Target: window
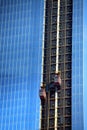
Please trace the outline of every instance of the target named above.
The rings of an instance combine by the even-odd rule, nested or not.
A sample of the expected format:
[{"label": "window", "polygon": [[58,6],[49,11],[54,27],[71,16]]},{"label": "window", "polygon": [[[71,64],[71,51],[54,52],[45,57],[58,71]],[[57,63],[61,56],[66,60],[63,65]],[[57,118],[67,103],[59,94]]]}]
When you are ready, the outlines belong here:
[{"label": "window", "polygon": [[71,89],[67,89],[66,91],[65,89],[65,96],[71,96]]},{"label": "window", "polygon": [[65,57],[65,61],[71,61],[71,55],[70,54],[66,54]]},{"label": "window", "polygon": [[57,17],[52,17],[52,23],[57,23]]},{"label": "window", "polygon": [[66,119],[65,117],[65,124],[69,125],[70,123],[71,125],[71,118],[67,117]]},{"label": "window", "polygon": [[56,40],[52,40],[51,44],[52,46],[56,46]]},{"label": "window", "polygon": [[72,12],[72,6],[67,6],[67,12]]},{"label": "window", "polygon": [[64,6],[65,5],[65,1],[63,0],[60,1],[60,6]]},{"label": "window", "polygon": [[50,119],[49,122],[49,127],[54,127],[54,119]]},{"label": "window", "polygon": [[72,41],[72,37],[68,37],[70,38],[66,38],[66,43],[67,45],[71,45]]},{"label": "window", "polygon": [[61,117],[58,118],[58,125],[65,123],[64,122],[64,118],[61,114]]},{"label": "window", "polygon": [[45,56],[50,54],[50,50],[48,49],[44,49],[44,54]]},{"label": "window", "polygon": [[61,22],[59,25],[60,30],[61,29],[64,29],[65,27],[65,22]]},{"label": "window", "polygon": [[50,118],[51,117],[55,115],[55,110],[54,109],[50,109],[49,114]]},{"label": "window", "polygon": [[71,78],[71,71],[67,71],[69,72],[65,72],[65,78],[68,79],[66,78]]},{"label": "window", "polygon": [[69,107],[65,108],[65,115],[71,115],[71,108],[70,107],[68,108]]},{"label": "window", "polygon": [[59,63],[59,70],[63,70],[64,68],[64,64],[63,63]]},{"label": "window", "polygon": [[72,30],[70,29],[68,30],[66,30],[66,37],[68,37],[72,36]]},{"label": "window", "polygon": [[54,74],[51,74],[50,77],[50,81],[54,81],[55,72],[56,68],[54,71]]},{"label": "window", "polygon": [[52,31],[58,30],[57,29],[57,24],[53,24],[52,27]]},{"label": "window", "polygon": [[58,106],[62,106],[63,105],[63,101],[64,100],[60,99],[58,101]]},{"label": "window", "polygon": [[67,70],[71,69],[71,61],[70,63],[66,63],[65,66],[66,71]]},{"label": "window", "polygon": [[59,55],[59,62],[64,62],[64,55]]},{"label": "window", "polygon": [[62,108],[58,108],[58,112],[57,110],[59,116],[63,115],[63,109]]},{"label": "window", "polygon": [[51,100],[50,103],[50,108],[54,108],[55,106],[55,100]]},{"label": "window", "polygon": [[51,50],[51,55],[56,55],[56,50],[57,49],[53,48]]},{"label": "window", "polygon": [[52,39],[56,39],[57,35],[55,32],[53,33],[52,34]]},{"label": "window", "polygon": [[66,53],[70,53],[72,50],[71,46],[66,46]]},{"label": "window", "polygon": [[65,14],[61,14],[63,15],[60,15],[60,20],[61,22],[65,21]]},{"label": "window", "polygon": [[65,0],[67,1],[67,5],[71,5],[72,4],[72,0]]},{"label": "window", "polygon": [[65,99],[65,104],[66,106],[70,106],[71,104],[71,99],[69,98],[70,99]]},{"label": "window", "polygon": [[44,46],[45,48],[49,48],[49,44],[50,45],[48,41],[46,39],[45,42]]},{"label": "window", "polygon": [[65,44],[65,40],[66,39],[62,38],[60,39],[59,40],[59,45],[64,45]]},{"label": "window", "polygon": [[56,61],[56,57],[54,56],[55,57],[51,57],[51,63],[54,63],[55,65]]},{"label": "window", "polygon": [[57,8],[53,8],[52,13],[52,15],[57,15]]},{"label": "window", "polygon": [[71,130],[71,127],[69,126],[64,128],[66,129],[64,130]]},{"label": "window", "polygon": [[70,88],[71,86],[71,81],[70,80],[66,80],[65,83],[67,88]]},{"label": "window", "polygon": [[47,66],[44,66],[44,73],[48,72],[47,71]]},{"label": "window", "polygon": [[71,22],[72,18],[72,14],[70,13],[66,15],[66,21],[70,20]]},{"label": "window", "polygon": [[69,29],[70,28],[71,30],[72,26],[72,22],[70,21],[71,22],[66,22],[66,29]]},{"label": "window", "polygon": [[65,13],[65,7],[60,7],[60,14],[63,13]]},{"label": "window", "polygon": [[57,1],[53,1],[53,8],[57,8],[58,2]]},{"label": "window", "polygon": [[63,30],[59,32],[59,37],[61,38],[65,37],[65,30]]},{"label": "window", "polygon": [[57,66],[53,65],[51,67],[51,72],[54,71],[55,71],[56,67]]},{"label": "window", "polygon": [[50,91],[50,98],[55,98],[55,91]]},{"label": "window", "polygon": [[59,54],[64,54],[64,47],[60,47],[59,50]]}]

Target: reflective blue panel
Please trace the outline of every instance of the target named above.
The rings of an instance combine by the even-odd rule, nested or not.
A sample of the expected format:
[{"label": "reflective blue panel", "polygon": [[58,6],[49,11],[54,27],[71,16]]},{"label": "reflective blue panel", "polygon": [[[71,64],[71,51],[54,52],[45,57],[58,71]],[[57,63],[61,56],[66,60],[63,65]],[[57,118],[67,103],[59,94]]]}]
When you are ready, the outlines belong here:
[{"label": "reflective blue panel", "polygon": [[87,12],[86,14],[87,8],[87,1],[85,0],[84,0],[84,4],[83,8],[84,6],[83,11],[83,39],[84,37],[83,42],[83,51],[84,49],[83,54],[83,58],[84,56],[83,63],[84,61],[83,67],[83,71],[84,79],[83,77],[84,87],[84,130],[87,130]]},{"label": "reflective blue panel", "polygon": [[83,119],[83,25],[82,27],[83,23],[83,0],[73,0],[73,23],[72,40],[72,130],[84,130]]},{"label": "reflective blue panel", "polygon": [[38,93],[40,84],[41,71],[42,45],[43,20],[44,2],[43,0],[0,0],[0,130],[39,130],[39,117],[40,105],[40,101]]}]

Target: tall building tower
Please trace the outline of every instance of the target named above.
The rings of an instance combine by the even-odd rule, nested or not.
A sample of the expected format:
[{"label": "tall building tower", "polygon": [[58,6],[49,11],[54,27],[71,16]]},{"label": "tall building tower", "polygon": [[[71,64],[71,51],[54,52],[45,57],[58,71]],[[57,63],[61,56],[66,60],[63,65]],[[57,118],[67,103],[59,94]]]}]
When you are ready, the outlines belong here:
[{"label": "tall building tower", "polygon": [[[82,54],[83,46],[83,38],[82,29],[83,21],[82,23],[83,15],[82,17],[83,11],[83,1],[81,0],[77,1],[73,0],[47,0],[45,1],[44,12],[45,17],[44,24],[44,35],[43,50],[43,54],[42,59],[43,57],[42,70],[42,81],[40,81],[46,85],[41,84],[40,96],[41,100],[41,121],[40,130],[78,130],[76,129],[82,130],[84,129],[83,124],[83,77],[82,73],[83,65],[83,52]],[[60,71],[61,73],[62,84],[60,86],[59,84],[55,85],[54,79],[55,75],[55,72],[57,72]]]},{"label": "tall building tower", "polygon": [[[44,41],[43,68],[43,81],[46,85],[46,99],[43,104],[43,102],[42,101],[41,116],[41,130],[70,130],[71,128],[71,83],[71,76],[72,72],[71,67],[72,61],[71,56],[72,58],[72,0],[46,0],[45,5],[45,26]],[[54,80],[56,70],[57,71],[59,71],[60,69],[61,73],[62,83],[60,87],[57,87],[53,84],[52,83]]]},{"label": "tall building tower", "polygon": [[38,130],[39,128],[39,113],[40,103],[38,94],[38,90],[40,85],[41,69],[41,64],[42,56],[41,58],[42,50],[41,52],[42,46],[42,40],[43,18],[43,7],[44,3],[43,0],[0,0],[0,130]]}]

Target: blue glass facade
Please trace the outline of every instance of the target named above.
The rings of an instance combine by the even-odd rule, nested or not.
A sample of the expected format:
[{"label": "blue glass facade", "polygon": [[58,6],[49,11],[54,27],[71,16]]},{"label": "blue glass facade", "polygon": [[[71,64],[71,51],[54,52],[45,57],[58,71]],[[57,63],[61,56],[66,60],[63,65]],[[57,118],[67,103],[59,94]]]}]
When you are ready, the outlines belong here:
[{"label": "blue glass facade", "polygon": [[84,6],[83,11],[83,90],[84,98],[83,96],[84,101],[83,99],[84,103],[83,101],[84,106],[83,104],[84,108],[84,130],[87,130],[87,12],[86,14],[87,6],[87,1],[85,0],[83,2],[83,8]]},{"label": "blue glass facade", "polygon": [[72,34],[72,130],[84,130],[83,117],[84,119],[83,114],[83,0],[73,0],[73,18],[72,25],[73,23],[72,31],[73,29]]},{"label": "blue glass facade", "polygon": [[40,84],[41,69],[42,41],[43,18],[43,6],[44,4],[43,0],[0,0],[0,130],[38,130],[39,128],[39,122],[40,102],[38,92]]}]

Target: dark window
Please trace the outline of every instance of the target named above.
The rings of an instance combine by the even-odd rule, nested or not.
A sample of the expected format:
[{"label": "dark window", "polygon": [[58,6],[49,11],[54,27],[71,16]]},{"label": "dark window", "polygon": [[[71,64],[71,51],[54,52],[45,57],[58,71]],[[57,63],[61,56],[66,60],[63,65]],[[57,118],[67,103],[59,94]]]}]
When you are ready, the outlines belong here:
[{"label": "dark window", "polygon": [[71,104],[71,99],[69,98],[70,99],[65,99],[65,104],[66,106],[70,106]]},{"label": "dark window", "polygon": [[59,32],[59,37],[61,38],[65,37],[65,30],[63,30]]},{"label": "dark window", "polygon": [[72,6],[67,6],[67,12],[72,12]]},{"label": "dark window", "polygon": [[51,50],[51,55],[56,55],[56,50],[57,49],[53,48]]},{"label": "dark window", "polygon": [[70,20],[71,22],[72,18],[72,14],[70,13],[66,15],[66,19],[67,21]]},{"label": "dark window", "polygon": [[66,63],[65,66],[66,71],[67,70],[71,69],[71,63]]},{"label": "dark window", "polygon": [[52,11],[52,15],[57,15],[57,8],[54,8]]},{"label": "dark window", "polygon": [[65,7],[60,7],[60,14],[63,13],[65,13]]},{"label": "dark window", "polygon": [[65,115],[71,115],[71,108],[65,108]]},{"label": "dark window", "polygon": [[59,45],[64,45],[65,44],[65,40],[66,39],[62,38],[60,39],[59,40]]},{"label": "dark window", "polygon": [[55,65],[51,65],[51,72],[54,71],[55,71],[56,67]]},{"label": "dark window", "polygon": [[55,100],[51,100],[50,103],[50,108],[54,108],[55,106]]},{"label": "dark window", "polygon": [[67,89],[66,91],[65,89],[65,96],[71,96],[71,89]]},{"label": "dark window", "polygon": [[64,130],[71,130],[71,127],[69,126],[64,128],[66,129]]},{"label": "dark window", "polygon": [[57,1],[53,1],[53,8],[57,8],[58,2]]},{"label": "dark window", "polygon": [[63,101],[64,100],[60,99],[58,101],[58,106],[63,106]]},{"label": "dark window", "polygon": [[65,83],[67,88],[70,88],[71,86],[71,81],[70,80],[66,80]]},{"label": "dark window", "polygon": [[56,63],[56,57],[54,56],[52,58],[51,56],[51,61],[52,65],[54,63]]},{"label": "dark window", "polygon": [[50,118],[51,117],[55,115],[55,110],[54,109],[50,109],[49,114]]},{"label": "dark window", "polygon": [[[65,21],[65,14],[61,14],[63,15],[60,15],[60,20],[61,22]],[[67,17],[68,17],[68,16],[67,15]]]},{"label": "dark window", "polygon": [[72,30],[70,29],[68,30],[66,30],[66,37],[68,37],[72,36]]},{"label": "dark window", "polygon": [[54,127],[54,119],[50,119],[49,122],[49,127]]},{"label": "dark window", "polygon": [[54,24],[52,26],[52,31],[53,31],[57,30],[57,26],[58,25]]},{"label": "dark window", "polygon": [[68,37],[70,38],[66,38],[66,44],[69,45],[72,43],[72,37]]},{"label": "dark window", "polygon": [[53,45],[51,46],[56,46],[56,40],[52,40],[51,44]]},{"label": "dark window", "polygon": [[65,0],[67,1],[67,5],[71,5],[72,4],[72,0]]},{"label": "dark window", "polygon": [[64,64],[63,63],[59,63],[59,70],[63,70],[64,68]]},{"label": "dark window", "polygon": [[57,17],[52,17],[52,23],[57,23]]},{"label": "dark window", "polygon": [[66,119],[65,117],[65,124],[69,125],[70,123],[71,125],[71,118],[67,117]]},{"label": "dark window", "polygon": [[50,91],[50,98],[55,98],[55,91]]},{"label": "dark window", "polygon": [[67,46],[66,49],[66,53],[70,53],[72,51],[72,47],[71,46]]},{"label": "dark window", "polygon": [[71,78],[71,71],[67,71],[69,72],[65,72],[65,78],[68,79],[66,78]]},{"label": "dark window", "polygon": [[65,23],[63,22],[62,21],[59,25],[60,30],[61,29],[65,29]]},{"label": "dark window", "polygon": [[56,70],[56,69],[52,72],[54,72],[54,73],[50,75],[50,81],[54,81],[55,70]]},{"label": "dark window", "polygon": [[72,22],[70,21],[71,22],[66,22],[66,26],[67,30],[69,27],[71,30],[72,26]]},{"label": "dark window", "polygon": [[52,39],[56,39],[57,37],[57,33],[53,32],[55,33],[52,33]]},{"label": "dark window", "polygon": [[59,50],[59,54],[64,54],[64,47],[60,47]]},{"label": "dark window", "polygon": [[64,55],[59,55],[59,62],[64,62]]},{"label": "dark window", "polygon": [[65,57],[65,61],[71,61],[71,55],[70,54],[66,54]]}]

